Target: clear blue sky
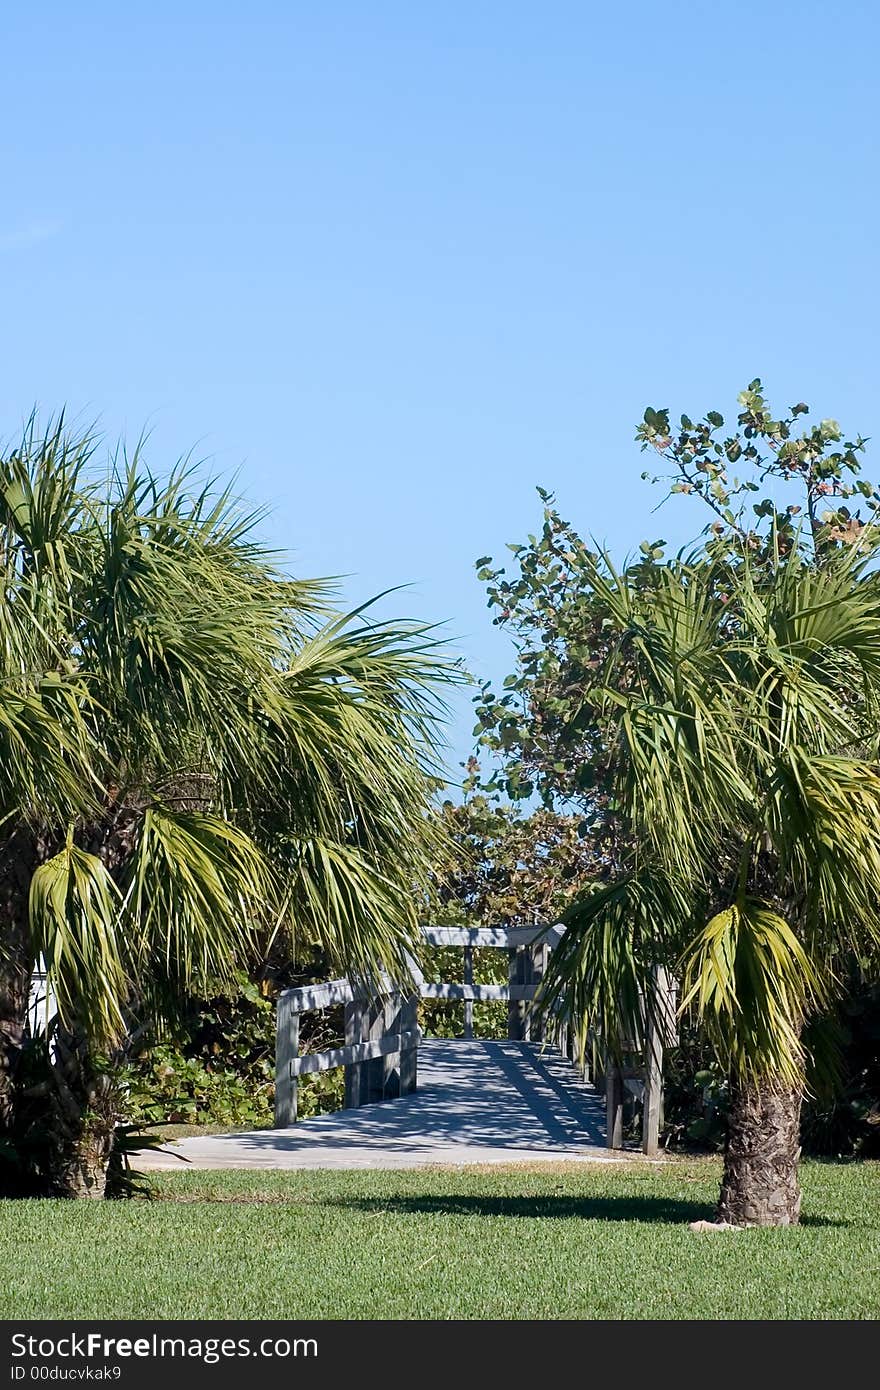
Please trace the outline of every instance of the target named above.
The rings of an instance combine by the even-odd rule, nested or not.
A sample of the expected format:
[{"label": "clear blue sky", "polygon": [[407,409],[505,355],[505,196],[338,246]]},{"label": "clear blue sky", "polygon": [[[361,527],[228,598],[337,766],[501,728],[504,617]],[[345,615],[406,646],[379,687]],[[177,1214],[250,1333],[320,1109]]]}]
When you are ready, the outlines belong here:
[{"label": "clear blue sky", "polygon": [[[646,402],[694,414],[732,407],[737,390],[757,374],[780,405],[802,398],[854,431],[878,435],[878,68],[880,9],[873,3],[627,3],[351,3],[40,3],[4,7],[0,30],[3,55],[0,434],[12,435],[34,403],[100,421],[110,436],[153,428],[150,458],[158,469],[195,444],[273,514],[266,531],[301,573],[345,573],[348,599],[411,582],[394,606],[416,617],[443,621],[477,675],[506,671],[507,644],[492,628],[471,563],[538,524],[537,482],[556,490],[563,513],[621,551],[659,533],[684,540],[691,512],[649,516],[657,497],[644,483],[632,429]],[[471,718],[465,697],[453,729],[454,761],[469,751]]]}]

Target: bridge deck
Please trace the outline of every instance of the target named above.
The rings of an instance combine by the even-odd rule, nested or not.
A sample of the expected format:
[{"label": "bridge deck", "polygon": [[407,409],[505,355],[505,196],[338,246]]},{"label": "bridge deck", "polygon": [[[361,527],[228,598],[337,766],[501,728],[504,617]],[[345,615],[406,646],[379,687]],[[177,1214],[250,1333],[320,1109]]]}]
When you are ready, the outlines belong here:
[{"label": "bridge deck", "polygon": [[135,1165],[142,1169],[225,1168],[401,1168],[435,1164],[461,1165],[611,1157],[605,1147],[605,1103],[593,1088],[580,1081],[570,1063],[552,1048],[512,1041],[427,1040],[419,1048],[419,1089],[411,1096],[299,1122],[290,1128],[181,1139],[167,1148],[189,1160],[188,1166],[168,1154],[139,1155]]}]

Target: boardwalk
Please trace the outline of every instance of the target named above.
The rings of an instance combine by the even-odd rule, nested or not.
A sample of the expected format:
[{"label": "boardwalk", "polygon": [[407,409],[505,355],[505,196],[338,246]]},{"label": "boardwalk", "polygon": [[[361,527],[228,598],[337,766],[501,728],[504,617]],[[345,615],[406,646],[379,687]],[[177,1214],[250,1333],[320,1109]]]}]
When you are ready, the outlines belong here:
[{"label": "boardwalk", "polygon": [[310,1168],[408,1168],[434,1164],[459,1165],[607,1158],[604,1102],[592,1088],[580,1082],[570,1062],[552,1049],[515,1041],[428,1040],[419,1047],[419,1090],[405,1098],[303,1121],[289,1128],[183,1139],[168,1148],[190,1161],[187,1165],[166,1154],[138,1156],[137,1166],[144,1169],[227,1168],[305,1169]]}]

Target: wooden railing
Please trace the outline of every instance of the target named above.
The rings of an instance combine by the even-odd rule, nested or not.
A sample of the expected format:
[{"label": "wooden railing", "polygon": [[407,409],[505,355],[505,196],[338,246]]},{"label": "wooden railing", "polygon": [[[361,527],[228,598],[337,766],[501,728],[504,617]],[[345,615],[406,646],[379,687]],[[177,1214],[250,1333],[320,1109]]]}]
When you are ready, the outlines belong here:
[{"label": "wooden railing", "polygon": [[[548,954],[560,941],[564,927],[556,925],[548,928],[538,926],[523,928],[453,928],[423,927],[421,934],[426,945],[438,947],[461,947],[463,952],[463,983],[421,984],[421,998],[464,1001],[464,1038],[473,1037],[473,1002],[508,1001],[508,1038],[516,1040],[543,1040],[544,1028],[528,1006],[535,998],[546,969]],[[474,949],[505,949],[508,953],[508,984],[473,984]]]},{"label": "wooden railing", "polygon": [[[278,1000],[276,1048],[275,1127],[286,1127],[296,1121],[298,1077],[342,1066],[345,1070],[345,1109],[408,1095],[416,1089],[418,1048],[421,1037],[417,1015],[419,999],[464,1001],[464,1038],[473,1037],[473,1003],[505,1000],[508,1004],[508,1039],[524,1041],[549,1041],[580,1066],[582,1076],[587,1080],[589,1056],[575,1058],[575,1040],[566,1020],[536,1016],[531,1008],[546,970],[549,951],[560,942],[564,927],[421,928],[425,945],[463,949],[463,982],[427,982],[415,962],[409,960],[410,980],[402,985],[383,975],[372,981],[339,980],[283,991]],[[675,1041],[675,986],[661,966],[656,968],[660,1009],[640,1027],[644,1038],[623,1048],[641,1054],[631,1067],[614,1064],[601,1046],[593,1080],[606,1097],[607,1147],[623,1147],[624,1093],[629,1090],[642,1104],[642,1149],[648,1154],[656,1153],[662,1114],[662,1051]],[[316,1053],[299,1054],[299,1022],[301,1013],[343,1005],[345,1045]],[[508,951],[508,984],[473,983],[474,949],[498,948]]]},{"label": "wooden railing", "polygon": [[[278,1000],[276,1047],[275,1127],[286,1127],[296,1121],[299,1076],[341,1066],[345,1068],[345,1109],[354,1107],[411,1093],[417,1085],[417,1050],[421,1036],[417,1020],[418,998],[465,1002],[464,1037],[473,1037],[473,1002],[508,1001],[508,1038],[539,1041],[543,1035],[528,1006],[535,996],[546,966],[547,952],[559,941],[562,927],[536,928],[423,928],[421,934],[426,946],[460,946],[464,953],[463,983],[428,982],[413,959],[409,961],[411,984],[399,985],[384,976],[367,983],[345,979],[283,991]],[[299,1055],[300,1014],[343,1004],[344,1010],[345,1046]],[[486,947],[504,949],[509,953],[508,985],[473,983],[473,950]]]},{"label": "wooden railing", "polygon": [[[297,1120],[298,1076],[343,1066],[345,1070],[345,1108],[354,1108],[374,1101],[396,1098],[416,1090],[418,1046],[421,1035],[417,1019],[418,995],[406,995],[385,976],[374,982],[357,984],[345,979],[283,991],[278,1000],[276,1042],[275,1127],[286,1127]],[[299,1054],[299,1023],[302,1012],[344,1005],[345,1046],[316,1053]]]}]

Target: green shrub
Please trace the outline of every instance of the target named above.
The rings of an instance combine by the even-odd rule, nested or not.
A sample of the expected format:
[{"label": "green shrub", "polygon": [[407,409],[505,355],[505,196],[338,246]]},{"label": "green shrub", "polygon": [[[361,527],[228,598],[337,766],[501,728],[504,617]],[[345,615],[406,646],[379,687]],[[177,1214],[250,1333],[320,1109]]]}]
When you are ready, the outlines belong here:
[{"label": "green shrub", "polygon": [[[463,1036],[464,1027],[464,1004],[459,1001],[428,1000],[420,1002],[420,1027],[428,1037],[451,1038]],[[463,979],[463,953],[461,947],[430,947],[422,952],[422,967],[426,980],[435,983],[461,983]],[[475,1002],[473,1012],[473,1037],[483,1039],[507,1037],[508,1015],[506,1002]],[[474,952],[474,981],[480,983],[506,984],[508,980],[507,951],[493,948],[476,948]]]},{"label": "green shrub", "polygon": [[[880,986],[852,978],[849,991],[834,1018],[822,1020],[824,1035],[833,1037],[838,1055],[835,1069],[823,1077],[813,1077],[802,1110],[802,1143],[805,1154],[818,1157],[880,1157]],[[682,1023],[679,1046],[667,1053],[664,1062],[664,1146],[673,1149],[718,1151],[724,1146],[728,1098],[727,1080],[711,1052],[692,1027]]]},{"label": "green shrub", "polygon": [[[275,1004],[274,989],[258,986],[242,974],[235,990],[219,990],[208,999],[189,998],[174,1028],[146,1046],[124,1067],[121,1079],[127,1091],[127,1119],[134,1124],[174,1123],[237,1127],[259,1127],[272,1125],[274,1104]],[[342,1107],[343,1079],[341,1070],[302,1077],[299,1089],[299,1116],[304,1118]],[[301,1041],[302,1051],[317,1051],[338,1044],[342,1023],[337,1010],[323,1015],[304,1015]]]}]

